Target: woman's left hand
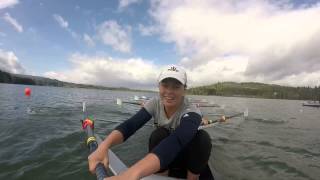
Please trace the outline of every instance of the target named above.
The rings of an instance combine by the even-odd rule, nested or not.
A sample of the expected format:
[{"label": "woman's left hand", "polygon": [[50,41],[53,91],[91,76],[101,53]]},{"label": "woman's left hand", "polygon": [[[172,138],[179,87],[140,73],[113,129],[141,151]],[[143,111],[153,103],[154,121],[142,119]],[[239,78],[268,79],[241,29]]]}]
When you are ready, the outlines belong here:
[{"label": "woman's left hand", "polygon": [[220,122],[226,122],[227,118],[223,115],[223,117],[222,115],[219,121]]},{"label": "woman's left hand", "polygon": [[204,125],[210,124],[209,123],[209,122],[207,118],[205,117],[203,117],[202,120],[201,124]]}]

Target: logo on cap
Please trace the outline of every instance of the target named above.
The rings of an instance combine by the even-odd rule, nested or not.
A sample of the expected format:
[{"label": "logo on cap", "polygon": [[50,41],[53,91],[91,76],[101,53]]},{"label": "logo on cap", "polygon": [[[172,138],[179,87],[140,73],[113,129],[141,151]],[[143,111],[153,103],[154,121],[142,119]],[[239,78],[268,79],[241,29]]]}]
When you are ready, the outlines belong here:
[{"label": "logo on cap", "polygon": [[179,72],[179,70],[176,70],[178,69],[174,66],[173,66],[169,68],[168,71],[172,71]]}]

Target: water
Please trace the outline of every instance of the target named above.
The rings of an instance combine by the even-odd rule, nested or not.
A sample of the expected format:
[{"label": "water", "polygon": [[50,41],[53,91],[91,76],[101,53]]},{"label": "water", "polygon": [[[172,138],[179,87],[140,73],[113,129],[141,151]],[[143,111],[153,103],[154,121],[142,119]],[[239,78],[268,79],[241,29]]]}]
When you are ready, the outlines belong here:
[{"label": "water", "polygon": [[[135,95],[155,96],[155,93],[145,93],[66,88],[31,86],[32,96],[27,98],[23,93],[26,86],[16,85],[0,84],[0,179],[95,179],[87,170],[87,152],[84,143],[84,135],[81,129],[79,120],[83,117],[82,110],[82,101],[87,101],[87,111],[96,118],[96,133],[103,137],[119,124],[107,122],[109,120],[122,121],[130,117],[137,111],[138,107],[128,105],[121,108],[115,104],[115,98],[131,98]],[[239,112],[249,109],[249,117],[245,119],[238,117],[212,128],[206,129],[211,136],[213,145],[213,149],[209,164],[214,168],[218,179],[298,179],[304,180],[319,179],[320,175],[320,108],[302,107],[301,101],[257,99],[249,98],[233,98],[210,96],[193,96],[193,98],[201,99],[203,98],[225,106],[224,110],[208,109],[203,109],[204,112],[223,111],[228,114]],[[146,154],[148,137],[154,128],[145,126],[140,130],[124,144],[112,149],[127,165],[131,165]]]}]

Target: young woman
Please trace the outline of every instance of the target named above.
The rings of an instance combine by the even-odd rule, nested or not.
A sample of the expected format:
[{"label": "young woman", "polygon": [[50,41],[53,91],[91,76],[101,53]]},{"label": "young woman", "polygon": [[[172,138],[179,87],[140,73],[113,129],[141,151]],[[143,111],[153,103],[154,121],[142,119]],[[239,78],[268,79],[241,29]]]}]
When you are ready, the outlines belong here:
[{"label": "young woman", "polygon": [[185,97],[187,84],[187,76],[184,70],[176,66],[172,66],[167,68],[160,74],[158,79],[159,87],[159,97],[154,98],[147,102],[136,114],[126,121],[121,124],[112,131],[99,146],[97,150],[89,156],[89,170],[93,173],[98,162],[102,162],[108,168],[108,149],[112,146],[123,142],[133,134],[153,117],[157,127],[150,136],[149,143],[149,152],[146,156],[120,175],[111,177],[106,179],[110,180],[114,179],[125,180],[138,179],[156,173],[166,174],[173,177],[186,178],[190,180],[194,179],[198,179],[200,174],[208,167],[207,165],[212,147],[210,137],[204,130],[198,130],[202,120],[200,110],[195,106],[189,103]]}]

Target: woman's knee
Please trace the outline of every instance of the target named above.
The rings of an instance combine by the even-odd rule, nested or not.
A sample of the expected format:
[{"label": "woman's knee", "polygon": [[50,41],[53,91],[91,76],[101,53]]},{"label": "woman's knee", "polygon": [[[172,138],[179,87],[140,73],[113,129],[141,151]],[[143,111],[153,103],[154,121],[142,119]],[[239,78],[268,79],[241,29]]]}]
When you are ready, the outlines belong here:
[{"label": "woman's knee", "polygon": [[206,149],[211,150],[212,146],[210,135],[204,130],[199,130],[193,139],[192,142],[196,147],[202,147],[199,149]]},{"label": "woman's knee", "polygon": [[159,127],[161,128],[158,128],[151,133],[149,140],[149,152],[156,146],[165,138],[170,135],[170,132],[165,128]]},{"label": "woman's knee", "polygon": [[188,170],[195,174],[200,174],[205,168],[206,167],[210,157],[212,146],[210,135],[205,131],[203,130],[199,130],[191,142],[188,147]]}]

